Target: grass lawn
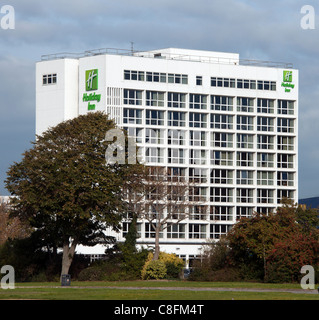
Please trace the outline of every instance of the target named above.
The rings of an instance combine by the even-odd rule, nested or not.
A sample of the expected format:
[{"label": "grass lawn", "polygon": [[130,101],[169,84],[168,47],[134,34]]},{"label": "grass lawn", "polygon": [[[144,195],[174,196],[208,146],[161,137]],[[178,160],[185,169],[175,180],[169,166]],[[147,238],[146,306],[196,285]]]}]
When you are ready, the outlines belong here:
[{"label": "grass lawn", "polygon": [[[267,289],[276,290],[293,289],[300,290],[300,284],[275,284],[253,283],[192,282],[188,281],[135,281],[113,282],[84,282],[72,281],[70,287],[61,287],[59,283],[17,283],[15,290],[0,290],[0,299],[30,299],[53,300],[154,300],[319,300],[319,294],[266,291],[262,292],[236,291],[225,291],[231,288],[245,289]],[[208,291],[208,288],[226,288],[216,291]],[[160,287],[165,287],[165,290],[155,289]],[[204,291],[196,291],[196,288],[202,290]],[[174,289],[179,287],[179,290]]]}]

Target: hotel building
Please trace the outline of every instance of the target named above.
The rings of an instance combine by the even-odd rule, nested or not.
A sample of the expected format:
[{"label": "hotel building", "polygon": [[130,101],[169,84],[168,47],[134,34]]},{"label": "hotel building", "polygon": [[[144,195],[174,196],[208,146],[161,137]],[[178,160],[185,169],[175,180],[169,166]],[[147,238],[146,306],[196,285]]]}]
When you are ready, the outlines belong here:
[{"label": "hotel building", "polygon": [[[284,196],[298,201],[298,71],[290,64],[240,59],[239,54],[169,48],[145,52],[134,52],[122,50],[106,49],[88,51],[81,54],[61,54],[42,56],[42,60],[36,64],[36,133],[40,134],[49,127],[82,114],[97,111],[106,111],[119,127],[126,129],[131,137],[135,137],[146,164],[152,166],[164,166],[171,176],[186,178],[194,184],[188,195],[192,204],[189,217],[177,225],[173,225],[162,231],[160,243],[162,250],[175,253],[188,260],[199,254],[201,246],[209,239],[218,239],[229,231],[239,218],[251,216],[254,211],[265,213],[275,210]],[[154,245],[154,231],[146,221],[138,221],[139,245]],[[104,253],[104,248],[98,246],[92,249],[81,248],[80,252],[99,254]],[[129,225],[124,221],[122,233],[114,235],[122,242]]]}]

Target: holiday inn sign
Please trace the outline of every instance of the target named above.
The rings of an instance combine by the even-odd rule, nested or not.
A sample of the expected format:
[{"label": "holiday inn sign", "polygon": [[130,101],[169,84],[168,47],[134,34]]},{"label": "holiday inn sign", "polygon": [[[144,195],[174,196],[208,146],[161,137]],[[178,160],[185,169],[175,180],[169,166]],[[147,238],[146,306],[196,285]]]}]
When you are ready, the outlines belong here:
[{"label": "holiday inn sign", "polygon": [[[98,69],[94,69],[90,70],[85,71],[85,83],[86,91],[94,91],[98,90]],[[85,93],[83,95],[83,103],[84,101],[88,102],[88,110],[95,110],[95,104],[91,104],[91,100],[92,101],[100,102],[101,98],[101,94],[96,94],[95,92],[93,93],[89,93],[91,94]]]},{"label": "holiday inn sign", "polygon": [[281,86],[285,88],[285,92],[290,92],[292,88],[293,90],[295,86],[295,84],[292,84],[293,78],[293,72],[291,71],[284,70],[283,73],[283,81],[281,85]]}]

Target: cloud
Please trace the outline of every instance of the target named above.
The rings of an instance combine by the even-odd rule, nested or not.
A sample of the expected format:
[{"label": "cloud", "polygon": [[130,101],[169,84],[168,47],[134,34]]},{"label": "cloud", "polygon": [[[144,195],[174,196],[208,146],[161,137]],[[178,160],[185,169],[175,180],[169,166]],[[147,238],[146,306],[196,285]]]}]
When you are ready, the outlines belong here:
[{"label": "cloud", "polygon": [[[300,26],[302,2],[295,0],[268,1],[254,0],[163,0],[159,1],[141,0],[94,0],[88,1],[68,0],[45,0],[13,0],[9,3],[14,6],[16,14],[16,29],[8,31],[0,30],[1,45],[0,50],[0,91],[2,116],[0,120],[0,133],[2,137],[1,150],[7,150],[0,161],[0,181],[10,161],[16,161],[34,136],[35,100],[34,76],[35,62],[41,59],[41,55],[60,52],[81,52],[91,49],[106,47],[130,48],[130,41],[134,41],[134,45],[137,50],[146,50],[167,47],[175,47],[216,51],[238,52],[242,58],[292,62],[300,71],[300,118],[299,122],[300,138],[299,142],[300,156],[300,189],[302,195],[313,194],[313,190],[318,190],[318,155],[315,150],[319,150],[317,140],[319,115],[317,103],[319,100],[317,76],[319,72],[318,58],[319,54],[319,28],[312,30],[303,30]],[[310,0],[307,4],[313,5],[318,12],[319,7],[314,0]],[[0,182],[0,194],[5,192]]]}]

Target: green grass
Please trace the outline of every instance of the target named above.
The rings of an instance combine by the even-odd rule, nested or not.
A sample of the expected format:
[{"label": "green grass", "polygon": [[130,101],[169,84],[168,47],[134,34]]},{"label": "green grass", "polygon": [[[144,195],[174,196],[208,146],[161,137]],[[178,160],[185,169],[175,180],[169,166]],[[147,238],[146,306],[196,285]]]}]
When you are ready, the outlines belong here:
[{"label": "green grass", "polygon": [[[242,288],[275,289],[301,289],[300,284],[296,283],[278,284],[265,283],[249,282],[210,282],[176,281],[159,280],[139,281],[72,281],[71,279],[71,287],[103,287],[107,286],[116,287],[148,287],[146,288],[155,287],[181,287],[208,288],[217,288],[221,287],[226,288]],[[36,282],[30,283],[19,283],[15,285],[20,286],[35,286],[40,287],[51,286],[60,286],[60,282]]]},{"label": "green grass", "polygon": [[[280,292],[269,292],[217,291],[196,291],[185,288],[235,288],[266,289],[301,289],[299,284],[275,284],[253,283],[198,282],[178,281],[136,281],[114,282],[81,282],[73,281],[70,287],[61,287],[59,283],[17,283],[15,290],[0,290],[0,299],[30,299],[53,300],[233,300],[319,300],[319,294]],[[151,289],[155,287],[168,287],[173,289],[164,290]],[[120,287],[139,287],[143,289],[125,289]],[[186,290],[174,290],[174,287],[183,288]],[[109,286],[118,288],[108,288]]]}]

